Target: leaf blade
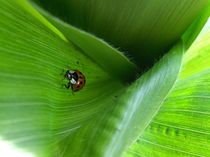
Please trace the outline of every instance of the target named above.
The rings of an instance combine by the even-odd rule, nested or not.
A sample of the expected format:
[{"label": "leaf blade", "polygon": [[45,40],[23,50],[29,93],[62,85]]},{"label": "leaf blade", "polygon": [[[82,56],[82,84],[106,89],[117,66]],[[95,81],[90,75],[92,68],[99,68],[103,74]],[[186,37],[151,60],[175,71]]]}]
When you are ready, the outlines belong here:
[{"label": "leaf blade", "polygon": [[104,39],[116,47],[118,47],[130,56],[132,56],[135,62],[143,71],[154,63],[154,60],[162,55],[170,49],[170,46],[174,44],[182,35],[202,9],[208,4],[208,0],[201,0],[197,1],[193,0],[182,0],[176,1],[164,0],[157,2],[154,0],[145,0],[141,1],[133,0],[120,1],[120,0],[113,1],[109,0],[97,1],[98,0],[91,1],[79,0],[66,0],[61,2],[57,0],[50,1],[50,5],[47,1],[42,1],[38,0],[43,6],[65,21],[88,32],[96,34],[100,38]]},{"label": "leaf blade", "polygon": [[[36,18],[30,14],[14,1],[0,1],[0,56],[1,60],[0,65],[0,109],[0,133],[1,139],[11,141],[17,147],[30,152],[39,157],[52,156],[59,151],[59,146],[57,142],[67,135],[70,134],[99,112],[102,112],[108,101],[112,106],[114,97],[112,89],[118,95],[118,91],[124,89],[123,85],[111,77],[77,49],[70,44],[64,41]],[[69,65],[71,69],[79,69],[86,75],[87,83],[84,89],[73,95],[69,89],[62,88],[62,83],[63,75],[60,74],[64,68]],[[101,104],[99,99],[105,99]]]},{"label": "leaf blade", "polygon": [[206,33],[202,33],[184,55],[183,58],[183,65],[174,89],[167,98],[159,112],[152,121],[145,131],[130,148],[124,156],[168,156],[169,153],[171,157],[172,156],[209,156],[209,142],[210,138],[209,115],[210,108],[209,103],[209,70],[210,66],[209,61],[209,40],[210,42],[209,33],[209,29]]},{"label": "leaf blade", "polygon": [[[44,16],[55,26],[61,31],[65,34],[66,38],[68,39],[78,47],[89,57],[93,60],[101,67],[106,71],[112,76],[116,77],[116,79],[120,80],[125,83],[130,82],[135,79],[137,71],[137,66],[133,63],[124,55],[118,50],[114,48],[104,41],[92,35],[74,27],[63,22],[58,19],[54,18],[46,12],[37,6],[36,7],[40,12],[43,16]],[[121,70],[124,69],[123,71]]]}]

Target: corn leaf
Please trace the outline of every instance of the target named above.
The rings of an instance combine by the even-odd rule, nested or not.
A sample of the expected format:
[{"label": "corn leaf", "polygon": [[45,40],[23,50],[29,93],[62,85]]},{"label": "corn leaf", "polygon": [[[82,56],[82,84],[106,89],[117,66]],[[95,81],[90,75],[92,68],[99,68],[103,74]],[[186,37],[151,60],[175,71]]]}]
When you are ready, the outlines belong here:
[{"label": "corn leaf", "polygon": [[[208,27],[189,48],[185,49],[191,40],[180,41],[174,45],[168,53],[148,71],[131,84],[124,84],[131,79],[124,73],[124,66],[131,75],[135,75],[135,65],[117,50],[98,38],[60,21],[39,8],[40,13],[25,0],[0,0],[0,110],[0,141],[9,141],[16,147],[35,156],[42,157],[54,156],[69,157],[75,156],[92,157],[145,156],[210,156],[208,149],[210,142],[209,134],[210,130],[209,121],[209,93],[210,43],[210,32]],[[78,69],[84,73],[87,82],[83,90],[74,93],[62,85],[65,81],[62,72],[68,68]],[[118,65],[110,70],[109,63]],[[205,3],[199,3],[198,8],[200,7]],[[119,70],[114,75],[115,69]],[[0,154],[5,157],[10,155]]]},{"label": "corn leaf", "polygon": [[[210,95],[209,91],[210,86],[209,82],[210,76],[210,60],[209,62],[210,54],[210,30],[208,26],[208,30],[201,34],[189,49],[184,55],[182,60],[180,72],[175,82],[167,96],[163,100],[159,110],[155,118],[151,120],[149,125],[146,130],[129,148],[125,156],[131,157],[148,156],[159,156],[163,157],[169,155],[174,157],[179,156],[187,157],[190,156],[209,156],[210,154],[209,150],[210,146],[210,104]],[[207,24],[209,27],[209,22]]]},{"label": "corn leaf", "polygon": [[[106,40],[114,46],[118,48],[132,58],[142,71],[152,65],[160,56],[168,51],[173,44],[177,42],[183,33],[191,24],[198,15],[199,12],[208,4],[208,0],[178,0],[174,1],[170,0],[162,0],[157,2],[156,0],[99,0],[62,0],[64,1],[56,0],[35,0],[42,6],[47,9],[55,15],[67,22],[86,31]],[[203,22],[199,21],[202,27],[198,29],[198,33],[205,23],[204,17]]]}]

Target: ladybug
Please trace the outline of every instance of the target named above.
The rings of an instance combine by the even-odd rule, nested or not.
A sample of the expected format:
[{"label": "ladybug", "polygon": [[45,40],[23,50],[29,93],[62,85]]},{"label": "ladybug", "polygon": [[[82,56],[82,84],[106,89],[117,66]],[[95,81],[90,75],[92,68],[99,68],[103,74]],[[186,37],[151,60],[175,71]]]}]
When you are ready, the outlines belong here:
[{"label": "ladybug", "polygon": [[64,76],[67,80],[69,80],[68,84],[64,86],[69,89],[71,86],[72,91],[76,92],[77,91],[78,91],[83,88],[86,82],[85,77],[79,70],[67,70]]}]

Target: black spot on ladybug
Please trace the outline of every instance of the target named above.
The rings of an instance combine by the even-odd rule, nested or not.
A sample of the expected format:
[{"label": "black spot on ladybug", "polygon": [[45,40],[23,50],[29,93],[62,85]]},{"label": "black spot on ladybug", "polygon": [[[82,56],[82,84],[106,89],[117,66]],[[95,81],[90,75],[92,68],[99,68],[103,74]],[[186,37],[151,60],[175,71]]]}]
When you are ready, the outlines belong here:
[{"label": "black spot on ladybug", "polygon": [[81,84],[79,85],[83,84],[82,80],[79,84]]},{"label": "black spot on ladybug", "polygon": [[77,88],[80,88],[80,85],[77,85]]},{"label": "black spot on ladybug", "polygon": [[83,79],[83,77],[81,76],[78,78]]}]

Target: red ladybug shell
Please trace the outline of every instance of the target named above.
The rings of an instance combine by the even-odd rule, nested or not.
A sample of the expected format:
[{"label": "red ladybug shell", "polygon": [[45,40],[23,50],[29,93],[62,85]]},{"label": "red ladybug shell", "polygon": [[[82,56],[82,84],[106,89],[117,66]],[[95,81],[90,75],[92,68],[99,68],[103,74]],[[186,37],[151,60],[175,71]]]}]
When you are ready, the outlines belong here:
[{"label": "red ladybug shell", "polygon": [[72,84],[71,87],[74,92],[79,90],[83,88],[86,82],[85,77],[80,71],[76,70],[74,72],[78,75],[78,79],[76,83],[77,84]]}]

